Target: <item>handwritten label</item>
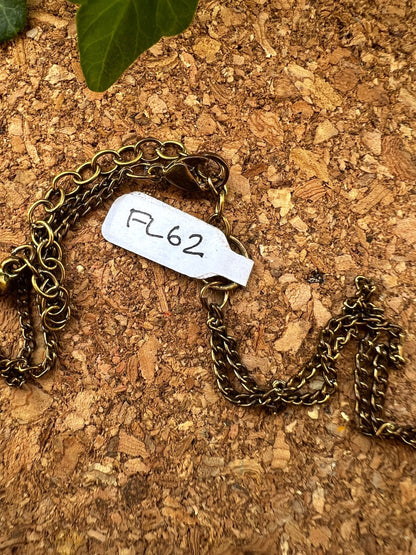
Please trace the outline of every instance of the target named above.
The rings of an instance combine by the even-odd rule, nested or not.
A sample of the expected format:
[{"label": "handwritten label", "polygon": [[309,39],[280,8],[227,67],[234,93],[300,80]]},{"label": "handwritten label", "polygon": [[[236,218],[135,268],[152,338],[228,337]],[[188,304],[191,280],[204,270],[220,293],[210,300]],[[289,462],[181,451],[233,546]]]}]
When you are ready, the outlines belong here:
[{"label": "handwritten label", "polygon": [[199,219],[141,192],[132,192],[117,199],[111,207],[102,227],[102,234],[107,241],[188,276],[200,279],[216,276],[222,276],[241,285],[246,285],[253,265],[253,261],[232,251],[225,236],[221,230]]}]

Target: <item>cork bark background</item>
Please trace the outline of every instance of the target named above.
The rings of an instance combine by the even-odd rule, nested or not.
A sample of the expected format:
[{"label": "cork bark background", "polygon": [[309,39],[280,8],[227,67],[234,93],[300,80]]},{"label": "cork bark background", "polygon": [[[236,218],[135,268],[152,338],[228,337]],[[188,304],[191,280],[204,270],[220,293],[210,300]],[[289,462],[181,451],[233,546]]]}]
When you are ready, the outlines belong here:
[{"label": "cork bark background", "polygon": [[[108,92],[99,95],[85,88],[76,48],[75,7],[62,0],[30,0],[27,32],[0,47],[0,255],[5,256],[27,236],[26,210],[40,196],[56,173],[79,166],[98,150],[128,144],[143,136],[182,140],[190,152],[208,150],[222,155],[231,165],[229,216],[236,234],[246,245],[256,265],[247,287],[234,295],[227,316],[231,333],[240,341],[243,359],[262,383],[290,376],[312,354],[319,330],[353,290],[354,275],[364,274],[374,278],[388,317],[405,328],[405,367],[391,374],[386,414],[403,423],[415,422],[416,174],[416,10],[411,0],[201,0],[195,21],[182,36],[163,40],[138,60]],[[59,364],[49,375],[18,390],[0,384],[0,548],[4,553],[209,554],[342,554],[416,553],[416,453],[402,444],[367,439],[358,432],[353,414],[353,345],[338,363],[340,390],[327,404],[309,408],[292,407],[277,415],[232,406],[218,392],[212,372],[204,312],[198,300],[199,284],[105,242],[99,231],[106,211],[103,207],[79,223],[68,235],[64,246],[73,317],[59,337]],[[209,199],[184,198],[180,191],[149,186],[144,190],[205,220],[213,210]],[[1,349],[17,349],[19,329],[12,298],[0,299]],[[310,283],[319,273],[322,283]]]}]

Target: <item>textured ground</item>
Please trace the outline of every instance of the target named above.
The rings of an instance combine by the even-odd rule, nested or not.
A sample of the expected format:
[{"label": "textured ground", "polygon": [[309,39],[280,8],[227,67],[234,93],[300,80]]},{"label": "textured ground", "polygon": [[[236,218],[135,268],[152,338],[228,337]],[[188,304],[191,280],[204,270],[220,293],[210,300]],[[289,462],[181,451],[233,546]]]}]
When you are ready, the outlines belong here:
[{"label": "textured ground", "polygon": [[[5,256],[27,235],[25,212],[58,172],[77,166],[103,147],[117,148],[143,136],[184,140],[189,151],[209,150],[223,155],[232,167],[228,213],[237,236],[247,244],[256,267],[246,289],[235,294],[227,318],[247,363],[261,380],[290,376],[311,353],[319,330],[331,314],[337,313],[358,272],[374,277],[389,317],[406,328],[406,368],[393,374],[387,404],[396,421],[416,422],[415,393],[416,179],[416,12],[411,0],[245,0],[202,0],[194,24],[181,36],[163,41],[146,54],[105,94],[91,93],[85,86],[78,61],[73,7],[62,0],[31,0],[27,34],[0,47],[0,129],[1,135],[0,254]],[[339,393],[327,404],[313,409],[292,408],[277,416],[231,406],[218,393],[212,373],[204,313],[198,301],[198,284],[104,242],[99,231],[106,210],[98,210],[69,234],[65,243],[73,318],[60,337],[60,364],[50,375],[17,391],[0,384],[0,550],[8,553],[215,554],[416,553],[416,486],[415,453],[407,446],[362,437],[353,421],[352,350],[339,362]],[[208,200],[184,200],[180,192],[159,193],[153,187],[152,194],[205,219],[213,208]],[[1,339],[8,349],[19,332],[11,299],[0,301]],[[313,271],[325,276],[324,283],[309,284]]]}]

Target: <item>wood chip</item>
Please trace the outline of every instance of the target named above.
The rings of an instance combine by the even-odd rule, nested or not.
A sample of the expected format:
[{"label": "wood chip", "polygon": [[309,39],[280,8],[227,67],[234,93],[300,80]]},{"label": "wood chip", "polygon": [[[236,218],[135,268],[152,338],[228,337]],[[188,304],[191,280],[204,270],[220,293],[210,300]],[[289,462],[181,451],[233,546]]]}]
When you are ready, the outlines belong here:
[{"label": "wood chip", "polygon": [[267,140],[272,146],[280,146],[283,142],[283,128],[278,114],[270,111],[261,111],[259,110],[252,113],[248,121],[250,131],[257,137]]},{"label": "wood chip", "polygon": [[69,81],[75,78],[75,76],[73,73],[69,72],[64,68],[54,63],[50,68],[45,78],[51,85],[55,85],[63,81]]},{"label": "wood chip", "polygon": [[274,208],[280,208],[280,216],[282,217],[286,216],[293,207],[291,200],[291,194],[290,189],[283,188],[281,189],[269,189],[267,194],[270,201]]},{"label": "wood chip", "polygon": [[220,42],[214,39],[207,37],[205,37],[198,40],[197,41],[194,46],[194,53],[201,58],[205,59],[209,63],[213,62],[216,58],[217,53],[220,51],[221,46]]},{"label": "wood chip", "polygon": [[347,254],[343,255],[342,255],[335,257],[334,261],[336,269],[340,272],[344,272],[352,269],[356,266],[354,261],[351,255]]},{"label": "wood chip", "polygon": [[416,217],[408,217],[410,218],[405,218],[398,222],[395,228],[395,234],[411,244],[416,246]]},{"label": "wood chip", "polygon": [[76,437],[68,437],[63,440],[63,456],[57,463],[54,470],[54,476],[64,480],[70,477],[74,472],[80,457],[84,450],[84,447]]},{"label": "wood chip", "polygon": [[53,399],[51,396],[32,384],[28,384],[19,389],[12,390],[12,395],[10,401],[12,403],[15,416],[19,421],[27,423],[35,421],[40,418],[43,413],[52,405]]},{"label": "wood chip", "polygon": [[321,546],[324,550],[328,549],[330,540],[332,536],[331,531],[326,527],[313,527],[310,531],[309,538],[313,546],[317,548]]},{"label": "wood chip", "polygon": [[301,148],[294,148],[291,152],[290,157],[291,161],[297,166],[300,171],[300,173],[305,175],[309,178],[316,177],[324,181],[329,182],[328,166],[322,158],[322,157],[311,151]]},{"label": "wood chip", "polygon": [[296,353],[299,349],[308,332],[310,328],[310,324],[304,320],[300,320],[295,322],[290,322],[281,338],[274,342],[274,348],[279,352],[289,352]]},{"label": "wood chip", "polygon": [[313,312],[317,327],[321,328],[325,326],[332,316],[330,311],[325,307],[319,299],[316,294],[313,294]]},{"label": "wood chip", "polygon": [[381,142],[382,137],[380,132],[376,130],[372,131],[364,131],[362,134],[361,139],[363,143],[372,153],[376,155],[380,155],[382,151]]},{"label": "wood chip", "polygon": [[392,202],[394,198],[393,195],[385,186],[380,183],[375,183],[371,188],[369,193],[359,201],[351,206],[352,210],[360,214],[366,214],[379,203],[387,204]]},{"label": "wood chip", "polygon": [[119,436],[118,451],[134,457],[140,456],[142,458],[148,458],[149,454],[144,443],[135,437],[130,434],[128,434],[123,430],[121,430]]},{"label": "wood chip", "polygon": [[320,486],[319,486],[313,491],[312,496],[312,504],[314,508],[319,514],[323,514],[325,505],[325,493],[324,489]]},{"label": "wood chip", "polygon": [[401,179],[416,179],[416,161],[411,153],[405,149],[403,143],[399,137],[391,136],[385,136],[382,141],[382,156],[385,164],[393,174]]},{"label": "wood chip", "polygon": [[141,375],[148,382],[154,381],[157,356],[157,354],[159,347],[159,342],[156,336],[151,335],[140,348],[138,352],[138,357]]},{"label": "wood chip", "polygon": [[264,50],[267,57],[272,57],[276,56],[276,52],[270,43],[267,37],[265,25],[268,18],[269,18],[269,14],[267,12],[263,12],[259,14],[256,22],[252,25],[255,31],[256,37],[258,41]]},{"label": "wood chip", "polygon": [[292,283],[288,285],[285,291],[285,295],[289,302],[293,311],[302,310],[300,311],[305,311],[307,307],[307,304],[311,296],[311,288],[308,284],[304,283]]},{"label": "wood chip", "polygon": [[249,475],[256,478],[256,479],[260,480],[264,473],[262,465],[256,460],[247,458],[248,459],[237,459],[232,461],[227,465],[227,469],[233,473],[239,476]]},{"label": "wood chip", "polygon": [[314,144],[319,144],[328,140],[336,136],[339,132],[337,128],[333,124],[330,120],[325,120],[319,124],[316,130],[314,140]]},{"label": "wood chip", "polygon": [[316,178],[308,180],[304,183],[297,185],[294,191],[294,196],[300,198],[314,202],[319,200],[324,197],[327,191],[322,181]]},{"label": "wood chip", "polygon": [[291,456],[290,448],[286,441],[285,434],[282,432],[278,432],[276,435],[273,448],[273,456],[271,464],[272,468],[282,469],[288,472],[288,464],[290,460]]},{"label": "wood chip", "polygon": [[416,498],[416,483],[409,477],[399,483],[401,495],[401,501],[403,505],[411,504]]},{"label": "wood chip", "polygon": [[133,458],[125,462],[124,467],[124,471],[128,477],[135,474],[148,474],[150,470],[150,466],[142,461],[141,459],[137,458]]},{"label": "wood chip", "polygon": [[413,111],[416,112],[416,96],[412,94],[407,90],[405,88],[401,88],[400,91],[399,96],[399,100]]}]

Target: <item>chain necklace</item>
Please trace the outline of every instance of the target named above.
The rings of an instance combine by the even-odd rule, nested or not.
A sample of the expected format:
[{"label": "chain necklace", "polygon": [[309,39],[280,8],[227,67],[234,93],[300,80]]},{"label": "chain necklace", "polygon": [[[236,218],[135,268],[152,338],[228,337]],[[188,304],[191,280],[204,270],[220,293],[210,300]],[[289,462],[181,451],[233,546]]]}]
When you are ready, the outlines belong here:
[{"label": "chain necklace", "polygon": [[[75,170],[65,171],[55,177],[44,197],[33,204],[28,211],[28,220],[31,232],[30,241],[16,248],[0,265],[0,295],[14,293],[23,341],[16,358],[8,358],[0,350],[0,373],[8,385],[20,387],[28,380],[39,378],[52,368],[57,358],[56,332],[63,329],[70,316],[69,294],[64,285],[65,271],[61,244],[68,230],[84,216],[114,195],[126,179],[169,183],[191,192],[204,192],[215,200],[216,208],[208,221],[222,228],[229,242],[242,254],[248,256],[245,248],[232,232],[224,211],[229,171],[225,161],[213,154],[189,155],[181,143],[174,141],[161,142],[151,137],[116,150],[103,150]],[[385,320],[382,309],[370,302],[375,287],[371,280],[359,275],[355,280],[356,294],[344,302],[340,315],[331,318],[321,332],[316,353],[304,367],[286,381],[275,379],[267,390],[260,387],[240,359],[236,340],[228,334],[224,319],[224,309],[236,284],[218,276],[204,281],[200,295],[202,303],[208,312],[207,325],[211,333],[210,343],[215,375],[219,389],[229,402],[245,407],[260,406],[277,413],[289,405],[311,405],[324,402],[338,389],[335,364],[343,347],[351,340],[359,341],[354,374],[355,408],[359,428],[364,434],[384,438],[396,438],[416,448],[416,428],[384,420],[383,409],[388,380],[388,367],[398,367],[403,361],[401,353],[402,329]],[[37,308],[44,342],[44,360],[36,365],[32,361],[32,355],[36,348],[34,324],[32,319],[31,300],[32,294]],[[321,384],[318,389],[310,387],[313,379]]]}]

